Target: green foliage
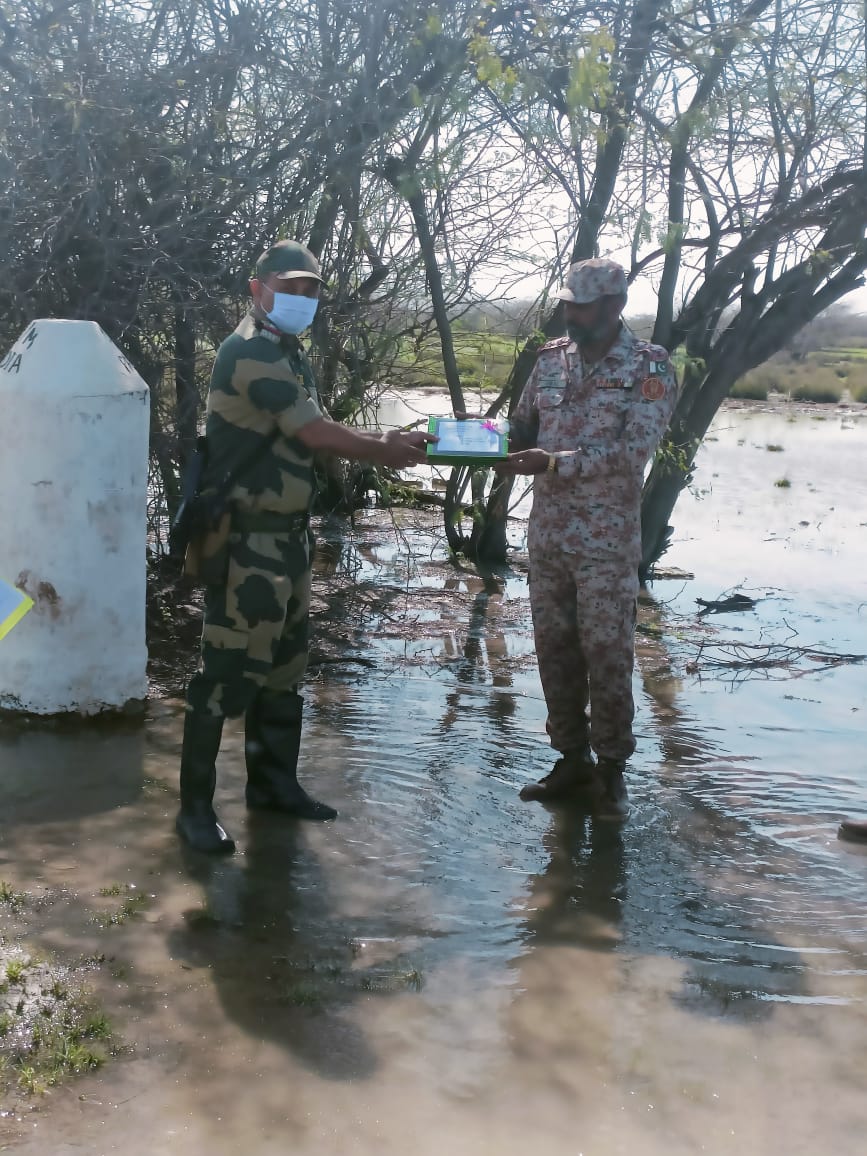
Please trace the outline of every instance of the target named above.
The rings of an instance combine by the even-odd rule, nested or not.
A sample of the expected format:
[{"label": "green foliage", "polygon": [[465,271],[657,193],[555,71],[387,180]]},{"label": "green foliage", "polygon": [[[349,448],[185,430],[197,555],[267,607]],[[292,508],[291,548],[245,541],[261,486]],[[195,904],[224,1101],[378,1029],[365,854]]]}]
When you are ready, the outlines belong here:
[{"label": "green foliage", "polygon": [[703,357],[689,355],[683,346],[680,346],[671,353],[672,364],[679,379],[684,380],[703,377],[707,371],[707,364]]},{"label": "green foliage", "polygon": [[656,452],[654,462],[673,474],[678,473],[689,479],[694,463],[694,457],[700,443],[698,439],[694,439],[688,445],[677,445],[671,440],[670,436],[666,436],[660,444]]},{"label": "green foliage", "polygon": [[669,221],[666,232],[660,235],[658,239],[661,249],[667,254],[673,251],[677,245],[681,243],[686,233],[686,226],[681,222],[673,222]]},{"label": "green foliage", "polygon": [[767,401],[770,387],[766,382],[761,380],[758,375],[749,374],[735,382],[730,392],[730,397],[747,400]]},{"label": "green foliage", "polygon": [[606,107],[612,95],[611,64],[615,43],[607,29],[601,29],[583,37],[584,42],[571,63],[566,99],[567,106],[572,116],[582,121],[586,112],[598,112]]},{"label": "green foliage", "polygon": [[[519,347],[515,338],[488,330],[476,332],[456,328],[453,335],[458,370],[465,388],[496,392],[504,386],[511,372]],[[407,383],[417,386],[435,386],[442,389],[445,385],[440,344],[436,336],[431,334],[419,342],[402,341],[398,363]]]},{"label": "green foliage", "polygon": [[513,94],[518,82],[518,75],[515,69],[509,65],[505,66],[488,38],[479,31],[473,35],[469,43],[469,55],[474,64],[478,81],[489,88],[505,101],[509,100]]}]

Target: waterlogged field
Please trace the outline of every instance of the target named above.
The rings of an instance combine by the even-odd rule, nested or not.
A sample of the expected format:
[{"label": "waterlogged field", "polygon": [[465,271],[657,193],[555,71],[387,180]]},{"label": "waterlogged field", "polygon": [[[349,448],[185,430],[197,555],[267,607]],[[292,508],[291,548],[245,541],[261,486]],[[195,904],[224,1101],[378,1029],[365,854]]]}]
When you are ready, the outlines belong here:
[{"label": "waterlogged field", "polygon": [[[321,525],[315,607],[317,661],[308,687],[302,778],[341,812],[335,824],[307,827],[244,813],[242,732],[230,726],[219,762],[218,806],[240,853],[217,863],[184,854],[172,834],[181,721],[178,701],[154,700],[144,729],[6,727],[0,734],[3,769],[0,922],[7,958],[46,958],[78,971],[103,1043],[79,1041],[105,1061],[88,1075],[60,1079],[41,1095],[6,1075],[0,1135],[16,1153],[273,1154],[540,1156],[860,1152],[866,1127],[867,853],[835,839],[840,817],[867,811],[863,734],[867,683],[864,589],[867,423],[859,415],[766,413],[727,408],[701,452],[693,490],[678,507],[668,572],[642,600],[636,692],[639,744],[630,779],[634,813],[621,831],[574,812],[520,804],[518,788],[550,767],[527,601],[521,520],[510,567],[485,574],[447,559],[436,513],[374,511]],[[755,599],[754,609],[699,617],[697,601],[735,593]]]}]

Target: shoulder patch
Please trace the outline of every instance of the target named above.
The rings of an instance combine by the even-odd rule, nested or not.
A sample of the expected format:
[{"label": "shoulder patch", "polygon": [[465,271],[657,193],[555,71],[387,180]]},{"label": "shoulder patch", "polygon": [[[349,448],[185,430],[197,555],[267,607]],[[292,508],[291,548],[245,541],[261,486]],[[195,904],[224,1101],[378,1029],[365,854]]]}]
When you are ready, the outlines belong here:
[{"label": "shoulder patch", "polygon": [[538,351],[540,353],[564,347],[571,343],[571,339],[567,336],[563,336],[552,340],[542,345]]},{"label": "shoulder patch", "polygon": [[650,360],[660,364],[666,363],[670,361],[670,354],[664,347],[647,342],[645,349]]}]

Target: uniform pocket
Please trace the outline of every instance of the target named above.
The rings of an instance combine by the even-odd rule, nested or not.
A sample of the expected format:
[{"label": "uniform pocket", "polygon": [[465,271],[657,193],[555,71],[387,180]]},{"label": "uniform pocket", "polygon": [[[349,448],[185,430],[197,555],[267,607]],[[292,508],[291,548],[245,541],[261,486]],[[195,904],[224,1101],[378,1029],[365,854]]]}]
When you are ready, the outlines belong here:
[{"label": "uniform pocket", "polygon": [[620,389],[597,390],[587,410],[586,427],[589,432],[604,436],[619,435],[624,429],[628,413],[632,404],[632,395],[627,391]]},{"label": "uniform pocket", "polygon": [[184,571],[187,576],[207,586],[221,585],[226,581],[230,557],[231,513],[227,509],[215,527],[192,539],[186,551]]},{"label": "uniform pocket", "polygon": [[558,409],[562,404],[565,393],[565,389],[547,389],[540,390],[537,396],[539,411],[549,411]]}]

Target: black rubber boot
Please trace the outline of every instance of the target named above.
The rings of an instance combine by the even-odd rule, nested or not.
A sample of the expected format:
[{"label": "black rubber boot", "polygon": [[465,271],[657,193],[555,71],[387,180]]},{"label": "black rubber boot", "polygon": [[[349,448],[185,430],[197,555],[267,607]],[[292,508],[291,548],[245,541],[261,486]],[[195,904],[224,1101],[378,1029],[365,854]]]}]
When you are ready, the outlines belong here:
[{"label": "black rubber boot", "polygon": [[195,850],[211,854],[229,854],[235,851],[235,843],[220,824],[213,808],[213,799],[216,782],[215,764],[222,736],[223,718],[201,713],[187,711],[185,718],[180,777],[181,808],[176,820],[176,831]]},{"label": "black rubber boot", "polygon": [[247,808],[275,811],[304,819],[323,821],[337,818],[335,809],[312,798],[297,781],[297,765],[301,738],[303,699],[296,692],[278,693],[261,691],[247,712],[245,722],[245,750],[248,778],[246,790]]},{"label": "black rubber boot", "polygon": [[597,766],[597,795],[593,810],[594,817],[603,821],[624,822],[629,815],[629,805],[628,794],[624,779],[625,762],[623,761],[600,757]]},{"label": "black rubber boot", "polygon": [[519,797],[523,801],[555,802],[576,797],[594,786],[594,761],[589,745],[566,752],[556,762],[551,772],[536,783],[527,784],[521,789]]}]

